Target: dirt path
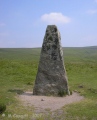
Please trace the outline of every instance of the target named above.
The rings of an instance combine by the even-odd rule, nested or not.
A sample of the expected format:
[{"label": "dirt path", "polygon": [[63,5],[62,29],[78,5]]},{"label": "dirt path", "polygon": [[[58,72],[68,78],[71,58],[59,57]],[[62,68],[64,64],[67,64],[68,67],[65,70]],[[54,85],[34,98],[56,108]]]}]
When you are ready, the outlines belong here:
[{"label": "dirt path", "polygon": [[54,111],[60,109],[65,105],[76,102],[81,101],[83,98],[84,100],[84,97],[79,95],[79,94],[75,92],[71,95],[70,96],[60,97],[46,96],[36,96],[31,94],[33,93],[29,92],[25,92],[24,94],[20,95],[19,94],[19,98],[23,103],[25,105],[30,106],[34,106],[36,110],[43,110],[48,109],[52,111]]}]

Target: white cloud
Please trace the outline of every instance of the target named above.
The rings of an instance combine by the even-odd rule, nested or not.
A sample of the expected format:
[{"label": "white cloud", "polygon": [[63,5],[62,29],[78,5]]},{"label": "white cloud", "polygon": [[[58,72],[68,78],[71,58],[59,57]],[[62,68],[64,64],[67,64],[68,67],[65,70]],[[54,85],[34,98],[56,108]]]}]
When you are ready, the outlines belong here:
[{"label": "white cloud", "polygon": [[2,27],[6,25],[5,23],[0,23],[0,27]]},{"label": "white cloud", "polygon": [[97,9],[93,10],[88,10],[87,13],[90,14],[96,14],[97,13]]},{"label": "white cloud", "polygon": [[65,16],[61,13],[48,13],[50,14],[45,14],[41,16],[41,20],[44,22],[46,22],[52,24],[65,24],[71,22],[71,19],[69,17]]}]

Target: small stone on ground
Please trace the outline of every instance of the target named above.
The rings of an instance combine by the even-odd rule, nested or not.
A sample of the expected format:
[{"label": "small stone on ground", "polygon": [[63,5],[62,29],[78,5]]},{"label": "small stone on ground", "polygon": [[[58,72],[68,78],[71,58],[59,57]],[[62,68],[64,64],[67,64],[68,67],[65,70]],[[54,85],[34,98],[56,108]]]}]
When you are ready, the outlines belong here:
[{"label": "small stone on ground", "polygon": [[68,104],[69,104],[73,103],[78,102],[84,99],[84,97],[79,95],[79,94],[75,92],[74,91],[72,95],[68,96],[68,95],[64,97],[60,97],[46,96],[37,96],[32,94],[32,92],[26,92],[21,95],[18,95],[20,100],[23,102],[23,105],[28,106],[34,106],[36,111],[37,111],[37,110],[41,112],[41,110],[44,110],[49,109],[50,111],[54,111],[60,109],[64,106]]}]

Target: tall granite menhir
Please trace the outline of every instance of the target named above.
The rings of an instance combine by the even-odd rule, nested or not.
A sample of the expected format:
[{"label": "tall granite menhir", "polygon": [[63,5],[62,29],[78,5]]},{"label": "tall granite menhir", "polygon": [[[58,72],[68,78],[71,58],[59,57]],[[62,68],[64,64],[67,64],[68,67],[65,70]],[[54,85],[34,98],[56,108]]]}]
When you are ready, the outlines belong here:
[{"label": "tall granite menhir", "polygon": [[34,95],[51,95],[58,96],[60,94],[64,93],[69,94],[68,86],[68,82],[66,74],[66,71],[64,66],[63,53],[60,41],[61,39],[60,34],[56,26],[54,25],[48,25],[46,31],[43,42],[41,53],[39,65],[34,87],[33,92]]}]

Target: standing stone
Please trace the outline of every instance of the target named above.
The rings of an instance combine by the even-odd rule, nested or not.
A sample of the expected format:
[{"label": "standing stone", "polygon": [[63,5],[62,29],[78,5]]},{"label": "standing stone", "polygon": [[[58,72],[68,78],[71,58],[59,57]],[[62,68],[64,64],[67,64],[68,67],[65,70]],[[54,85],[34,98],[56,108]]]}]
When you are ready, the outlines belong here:
[{"label": "standing stone", "polygon": [[60,41],[61,39],[60,34],[56,26],[54,25],[48,25],[46,31],[43,42],[41,53],[39,65],[34,87],[33,92],[34,95],[52,95],[57,96],[64,93],[67,94],[69,94],[68,86],[68,82],[66,74],[66,71],[64,65],[63,53]]}]

